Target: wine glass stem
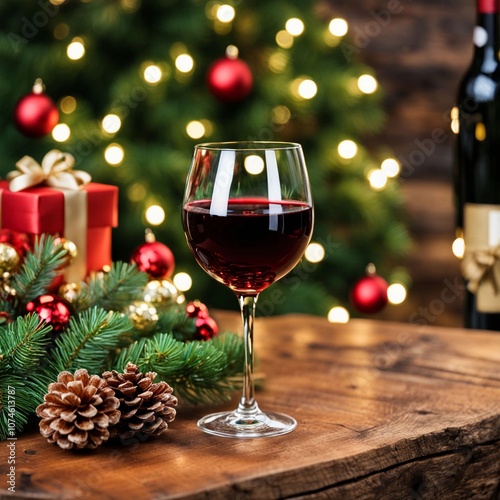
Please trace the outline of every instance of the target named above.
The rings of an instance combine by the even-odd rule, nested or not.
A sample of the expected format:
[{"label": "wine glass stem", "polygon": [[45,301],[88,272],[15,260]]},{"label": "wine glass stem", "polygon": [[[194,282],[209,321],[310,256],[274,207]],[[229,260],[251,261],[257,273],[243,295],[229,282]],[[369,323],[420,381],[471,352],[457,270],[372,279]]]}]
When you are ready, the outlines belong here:
[{"label": "wine glass stem", "polygon": [[245,355],[244,366],[244,380],[243,391],[237,411],[243,416],[251,416],[259,411],[255,398],[253,367],[254,360],[253,347],[253,329],[255,317],[255,311],[258,295],[238,295],[238,299],[240,307],[243,324],[244,348]]}]

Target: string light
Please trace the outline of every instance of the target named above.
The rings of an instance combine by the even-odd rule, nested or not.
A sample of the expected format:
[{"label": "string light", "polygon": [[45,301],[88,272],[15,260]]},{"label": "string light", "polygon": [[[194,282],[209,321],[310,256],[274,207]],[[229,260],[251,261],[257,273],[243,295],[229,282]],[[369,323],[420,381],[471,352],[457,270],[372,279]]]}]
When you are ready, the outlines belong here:
[{"label": "string light", "polygon": [[351,159],[355,157],[358,151],[358,146],[354,141],[350,140],[344,140],[339,143],[337,148],[339,156],[344,159]]},{"label": "string light", "polygon": [[304,255],[307,260],[312,263],[316,263],[320,262],[324,259],[325,255],[325,249],[321,244],[317,243],[310,243],[306,249]]},{"label": "string light", "polygon": [[459,108],[455,106],[456,107],[453,107],[450,114],[451,116],[451,129],[453,133],[458,134],[459,132]]},{"label": "string light", "polygon": [[301,19],[295,18],[291,18],[286,21],[285,27],[286,31],[291,35],[295,37],[300,36],[304,31],[304,24]]},{"label": "string light", "polygon": [[158,205],[152,205],[147,208],[145,213],[145,217],[148,223],[152,225],[159,225],[163,223],[166,217],[164,209]]},{"label": "string light", "polygon": [[250,155],[245,158],[244,165],[246,171],[251,174],[257,175],[263,172],[265,167],[265,163],[261,157],[256,155]]},{"label": "string light", "polygon": [[146,82],[152,84],[154,84],[160,82],[162,78],[162,73],[161,68],[156,65],[151,64],[146,67],[143,73],[143,77]]},{"label": "string light", "polygon": [[368,179],[371,187],[376,190],[382,190],[386,186],[387,182],[387,175],[380,169],[373,169],[368,174]]},{"label": "string light", "polygon": [[188,274],[184,272],[180,272],[180,273],[175,274],[173,278],[173,282],[175,286],[179,291],[184,292],[188,291],[192,286],[192,279]]},{"label": "string light", "polygon": [[107,163],[113,166],[117,166],[123,161],[124,157],[124,150],[119,144],[113,143],[108,146],[104,152],[104,156]]},{"label": "string light", "polygon": [[85,54],[85,48],[83,40],[79,37],[75,37],[72,41],[67,47],[67,55],[69,59],[74,60],[78,60],[82,58]]},{"label": "string light", "polygon": [[111,134],[114,133],[118,132],[118,131],[121,127],[121,119],[115,114],[108,114],[103,118],[102,123],[102,127],[104,131]]},{"label": "string light", "polygon": [[395,177],[399,174],[400,170],[400,165],[398,161],[392,158],[386,158],[381,164],[381,169],[385,174],[387,177],[391,178]]},{"label": "string light", "polygon": [[55,141],[60,142],[64,142],[70,138],[71,132],[70,128],[67,124],[61,123],[55,126],[52,131],[52,136]]},{"label": "string light", "polygon": [[272,111],[272,115],[274,123],[281,125],[288,123],[291,117],[291,112],[290,110],[287,106],[281,105],[275,107]]},{"label": "string light", "polygon": [[225,23],[230,23],[235,17],[235,9],[230,5],[225,4],[219,6],[216,13],[216,17],[220,22]]},{"label": "string light", "polygon": [[175,58],[175,65],[178,70],[182,73],[189,73],[194,67],[194,61],[192,57],[188,54],[181,54]]},{"label": "string light", "polygon": [[407,290],[402,284],[398,283],[394,283],[389,286],[387,290],[387,294],[388,300],[391,304],[398,305],[404,302],[407,296]]},{"label": "string light", "polygon": [[328,313],[328,321],[332,323],[340,323],[344,324],[349,322],[350,316],[348,310],[345,308],[340,306],[332,307]]},{"label": "string light", "polygon": [[205,127],[202,122],[194,120],[196,121],[194,121],[189,122],[186,126],[186,132],[189,137],[193,139],[199,139],[204,136],[206,131]]},{"label": "string light", "polygon": [[312,79],[303,77],[294,80],[291,84],[291,90],[294,95],[299,98],[307,100],[313,98],[317,93],[317,85]]},{"label": "string light", "polygon": [[358,87],[360,91],[366,94],[371,94],[376,91],[378,87],[378,83],[376,79],[372,76],[367,74],[364,74],[359,77],[357,81]]},{"label": "string light", "polygon": [[285,52],[279,51],[274,52],[269,58],[268,64],[270,69],[275,73],[279,73],[283,72],[286,68],[288,62],[288,58]]},{"label": "string light", "polygon": [[143,184],[139,183],[133,183],[127,190],[127,195],[130,201],[138,202],[139,201],[143,200],[146,196],[147,192],[145,187]]},{"label": "string light", "polygon": [[294,38],[289,32],[285,30],[280,30],[276,35],[275,39],[278,46],[284,49],[288,49],[292,47],[294,42]]},{"label": "string light", "polygon": [[75,98],[71,96],[65,96],[60,102],[60,108],[63,113],[68,114],[72,113],[76,110],[77,104],[77,102]]},{"label": "string light", "polygon": [[453,241],[452,248],[452,252],[454,256],[460,259],[464,258],[465,250],[465,243],[463,237],[458,237]]},{"label": "string light", "polygon": [[348,24],[346,20],[341,18],[335,18],[330,21],[329,26],[329,32],[334,36],[338,37],[342,37],[347,34],[348,30]]}]

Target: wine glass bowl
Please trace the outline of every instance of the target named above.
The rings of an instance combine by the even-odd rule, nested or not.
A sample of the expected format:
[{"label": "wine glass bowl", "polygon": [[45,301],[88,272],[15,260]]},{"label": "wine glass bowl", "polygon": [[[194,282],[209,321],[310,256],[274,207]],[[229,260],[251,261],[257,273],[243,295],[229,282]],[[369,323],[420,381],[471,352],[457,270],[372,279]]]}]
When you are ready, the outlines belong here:
[{"label": "wine glass bowl", "polygon": [[297,424],[291,416],[261,412],[255,400],[253,382],[253,327],[256,303],[259,293],[292,270],[301,258],[310,240],[313,227],[313,209],[308,177],[300,144],[277,142],[236,142],[232,143],[209,143],[196,146],[186,186],[182,219],[188,245],[197,262],[208,274],[234,291],[239,301],[242,314],[245,351],[243,394],[237,410],[210,415],[200,420],[197,425],[208,433],[233,437],[254,437],[279,435],[291,431]]}]

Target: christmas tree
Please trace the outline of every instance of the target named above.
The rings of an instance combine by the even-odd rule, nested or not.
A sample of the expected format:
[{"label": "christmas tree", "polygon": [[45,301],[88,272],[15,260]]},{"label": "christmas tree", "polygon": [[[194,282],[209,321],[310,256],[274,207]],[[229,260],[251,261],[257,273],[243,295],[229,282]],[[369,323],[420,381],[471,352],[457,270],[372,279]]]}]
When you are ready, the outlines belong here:
[{"label": "christmas tree", "polygon": [[[155,224],[156,237],[174,250],[177,271],[186,271],[193,279],[192,294],[209,302],[212,307],[237,307],[233,295],[204,274],[195,263],[186,246],[180,219],[184,184],[194,146],[197,142],[240,140],[282,140],[302,143],[312,184],[316,216],[313,244],[302,264],[261,298],[261,314],[297,311],[325,314],[334,304],[348,305],[349,289],[371,261],[377,265],[378,272],[389,281],[405,281],[405,273],[398,265],[408,246],[396,176],[398,165],[383,146],[366,148],[363,143],[375,144],[384,119],[380,103],[381,94],[371,69],[347,54],[349,25],[329,5],[303,0],[246,0],[238,2],[187,0],[160,0],[153,2],[134,0],[40,0],[36,3],[6,0],[1,3],[0,68],[4,77],[0,80],[1,176],[14,168],[15,161],[27,154],[40,160],[54,146],[75,156],[78,168],[89,172],[94,180],[120,186],[120,224],[114,235],[114,259],[126,261],[143,238],[144,228]],[[28,138],[15,127],[23,120],[12,114],[17,100],[28,93],[36,78],[41,78],[60,112],[59,123],[51,133],[40,139]],[[236,79],[235,83],[222,81],[219,70]]]}]

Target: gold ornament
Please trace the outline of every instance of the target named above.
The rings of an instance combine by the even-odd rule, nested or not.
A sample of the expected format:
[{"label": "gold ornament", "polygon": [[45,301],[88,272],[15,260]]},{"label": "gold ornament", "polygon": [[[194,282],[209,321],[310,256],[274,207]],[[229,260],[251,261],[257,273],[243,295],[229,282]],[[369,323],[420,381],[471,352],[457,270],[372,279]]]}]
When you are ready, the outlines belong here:
[{"label": "gold ornament", "polygon": [[178,303],[183,303],[178,301],[182,295],[171,281],[166,279],[162,280],[152,280],[148,282],[143,292],[143,300],[151,304],[160,309]]},{"label": "gold ornament", "polygon": [[57,237],[55,241],[55,245],[61,245],[66,252],[66,257],[64,263],[64,267],[69,266],[74,260],[77,256],[78,252],[75,243],[70,240],[61,237]]},{"label": "gold ornament", "polygon": [[130,318],[135,328],[145,332],[152,330],[155,326],[159,318],[156,308],[150,303],[142,301],[136,301],[129,305],[126,311],[127,316]]},{"label": "gold ornament", "polygon": [[15,273],[19,268],[21,263],[21,259],[18,253],[15,248],[8,244],[4,243],[0,243],[0,274],[9,273]]},{"label": "gold ornament", "polygon": [[81,285],[78,283],[65,283],[59,287],[58,295],[66,300],[70,304],[74,303],[77,299],[81,291]]}]

